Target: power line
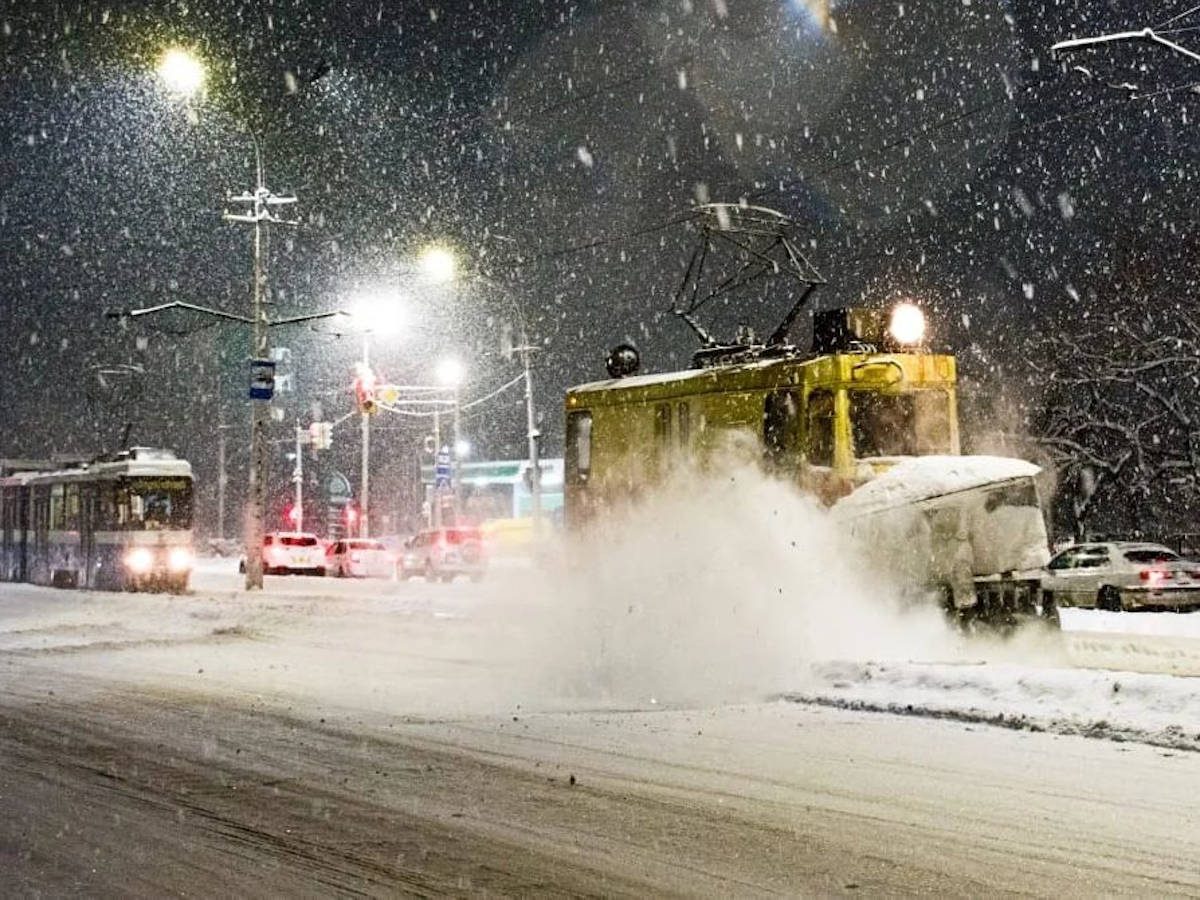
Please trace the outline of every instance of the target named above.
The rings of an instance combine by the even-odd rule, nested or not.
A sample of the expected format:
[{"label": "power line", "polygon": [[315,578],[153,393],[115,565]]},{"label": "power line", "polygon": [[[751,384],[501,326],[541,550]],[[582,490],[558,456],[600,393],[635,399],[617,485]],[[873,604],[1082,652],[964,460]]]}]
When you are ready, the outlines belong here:
[{"label": "power line", "polygon": [[1156,29],[1161,29],[1181,19],[1186,18],[1200,11],[1200,4],[1197,5],[1167,20],[1156,27]]}]

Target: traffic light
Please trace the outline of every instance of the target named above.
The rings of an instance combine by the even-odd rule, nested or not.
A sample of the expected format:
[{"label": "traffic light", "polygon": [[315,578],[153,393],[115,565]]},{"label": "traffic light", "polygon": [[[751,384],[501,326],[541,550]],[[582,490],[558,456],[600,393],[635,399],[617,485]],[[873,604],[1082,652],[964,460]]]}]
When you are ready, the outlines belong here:
[{"label": "traffic light", "polygon": [[301,512],[300,507],[291,504],[286,510],[285,515],[288,522],[292,528],[296,528],[300,522]]},{"label": "traffic light", "polygon": [[353,385],[357,405],[360,412],[366,414],[374,414],[377,410],[376,387],[376,377],[372,371],[364,365],[360,365]]}]

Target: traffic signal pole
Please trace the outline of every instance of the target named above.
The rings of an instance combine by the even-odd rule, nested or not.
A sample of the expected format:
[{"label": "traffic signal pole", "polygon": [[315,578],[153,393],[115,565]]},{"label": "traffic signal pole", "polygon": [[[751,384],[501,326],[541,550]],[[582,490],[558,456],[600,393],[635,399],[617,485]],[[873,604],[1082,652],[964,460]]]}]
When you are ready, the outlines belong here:
[{"label": "traffic signal pole", "polygon": [[[369,522],[370,504],[369,497],[370,475],[370,413],[364,408],[360,413],[361,423],[361,483],[359,509],[358,537],[369,537]],[[369,371],[369,333],[363,333],[363,351],[362,356],[364,373]]]},{"label": "traffic signal pole", "polygon": [[295,489],[294,507],[295,511],[294,522],[294,529],[301,533],[304,529],[303,484],[303,439],[305,432],[301,427],[298,418],[295,427],[295,465],[293,473],[293,478]]}]

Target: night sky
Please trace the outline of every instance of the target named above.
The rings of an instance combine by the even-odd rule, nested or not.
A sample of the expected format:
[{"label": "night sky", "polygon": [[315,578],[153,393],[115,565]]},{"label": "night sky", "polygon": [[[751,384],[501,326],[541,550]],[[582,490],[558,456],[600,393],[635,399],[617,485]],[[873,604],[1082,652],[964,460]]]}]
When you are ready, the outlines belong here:
[{"label": "night sky", "polygon": [[[125,328],[105,312],[178,300],[243,312],[249,288],[248,232],[220,220],[226,194],[252,186],[251,130],[261,134],[270,188],[299,195],[300,227],[272,233],[271,283],[278,316],[343,306],[360,292],[392,288],[407,295],[407,332],[372,347],[383,374],[393,381],[429,382],[436,358],[457,353],[471,371],[465,396],[484,395],[517,373],[499,354],[499,328],[521,308],[540,347],[536,377],[549,455],[560,453],[560,394],[568,384],[602,377],[606,349],[625,339],[637,343],[648,371],[686,366],[694,339],[666,310],[692,248],[693,234],[673,221],[697,200],[749,200],[794,216],[824,277],[820,307],[912,296],[932,310],[938,342],[959,353],[975,434],[1018,430],[1040,413],[1029,362],[1046,348],[1038,338],[1109,306],[1116,268],[1134,263],[1155,273],[1147,302],[1177,304],[1195,296],[1194,242],[1200,66],[1159,48],[1129,44],[1052,59],[1048,46],[1066,37],[1155,25],[1189,9],[1189,3],[999,0],[846,0],[659,0],[655,2],[520,0],[430,3],[231,2],[52,3],[23,0],[2,9],[0,258],[5,351],[0,359],[0,456],[111,448],[129,420],[137,443],[172,446],[195,462],[200,482],[212,482],[216,421],[244,422],[245,334],[180,315]],[[288,418],[343,415],[359,339],[321,326],[275,332],[274,341],[294,350],[297,391],[282,403]],[[523,456],[521,392],[513,391],[466,422],[478,457]],[[206,96],[186,103],[164,92],[153,70],[160,52],[174,44],[194,49],[209,66]],[[413,258],[433,241],[456,250],[465,272],[448,287],[422,282]],[[388,449],[410,458],[422,432],[410,421],[379,422],[385,484]],[[778,291],[729,314],[769,331],[788,303]],[[145,377],[98,383],[96,366],[143,365]],[[332,459],[352,473],[357,438],[347,434]],[[201,516],[211,516],[211,489],[200,486]],[[1171,36],[1200,50],[1200,30]]]}]

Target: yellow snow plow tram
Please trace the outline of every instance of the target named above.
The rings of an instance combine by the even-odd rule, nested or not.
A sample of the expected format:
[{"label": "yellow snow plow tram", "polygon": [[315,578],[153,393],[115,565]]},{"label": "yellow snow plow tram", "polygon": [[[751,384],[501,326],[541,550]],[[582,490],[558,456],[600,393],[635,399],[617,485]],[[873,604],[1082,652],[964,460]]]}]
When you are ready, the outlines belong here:
[{"label": "yellow snow plow tram", "polygon": [[571,388],[566,395],[566,513],[569,524],[583,523],[603,509],[618,507],[658,484],[677,461],[695,462],[702,470],[718,449],[726,453],[732,444],[751,448],[776,475],[792,479],[829,505],[903,457],[959,454],[954,356],[883,348],[893,341],[864,342],[883,329],[884,312],[871,310],[836,310],[817,314],[813,355],[733,361],[686,371],[612,379]]},{"label": "yellow snow plow tram", "polygon": [[[759,460],[772,475],[794,482],[829,506],[900,462],[917,457],[956,457],[960,454],[954,356],[920,351],[924,341],[924,317],[918,308],[904,303],[890,310],[839,309],[816,312],[811,354],[789,347],[775,354],[762,346],[726,347],[706,360],[703,349],[696,356],[697,369],[667,373],[621,377],[575,387],[566,392],[565,516],[572,530],[619,514],[664,481],[673,467],[683,463],[702,473],[729,464],[729,453]],[[988,613],[1032,612],[1041,599],[1035,577],[1015,572],[1031,558],[1027,548],[1009,560],[997,560],[993,549],[980,547],[972,554],[971,518],[964,499],[960,526],[935,531],[956,546],[934,549],[959,561],[960,577],[918,587],[933,592],[951,613],[976,607],[972,584],[989,583],[983,602],[1004,607]],[[636,359],[622,361],[620,354],[635,351],[620,347],[609,360],[610,375],[636,369]],[[937,503],[943,521],[956,499]],[[1046,545],[1044,525],[1039,524],[1042,553]],[[1031,474],[1026,487],[1037,495]],[[972,489],[987,491],[986,482]]]}]

